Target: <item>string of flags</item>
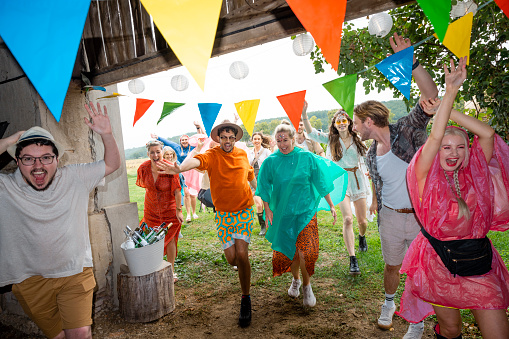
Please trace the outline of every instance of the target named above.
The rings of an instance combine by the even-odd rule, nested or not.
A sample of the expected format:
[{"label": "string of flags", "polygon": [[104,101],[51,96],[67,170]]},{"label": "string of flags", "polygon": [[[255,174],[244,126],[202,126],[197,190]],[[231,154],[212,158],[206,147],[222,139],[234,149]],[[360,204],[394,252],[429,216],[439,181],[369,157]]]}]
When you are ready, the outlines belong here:
[{"label": "string of flags", "polygon": [[[29,7],[22,1],[0,1],[0,35],[55,118],[59,122],[91,0],[54,0],[49,2],[32,1]],[[203,0],[172,2],[156,0],[140,0],[182,65],[186,67],[200,87],[204,89],[206,69],[211,55],[223,0]],[[337,72],[339,61],[342,27],[346,10],[346,0],[286,0],[290,7],[305,28],[314,38],[326,60]],[[451,0],[416,0],[430,21],[440,42],[458,57],[469,56],[473,14],[468,14],[450,24]],[[412,47],[394,54],[374,66],[408,99],[410,92],[413,51]],[[367,70],[361,70],[322,85],[349,114],[353,114],[353,103],[357,74]],[[235,104],[240,117],[251,135],[259,100],[255,99]],[[296,120],[296,105],[288,103],[289,98],[300,102],[304,91],[278,97],[295,127]],[[154,101],[147,99],[137,99],[136,111],[133,127]],[[159,122],[169,115],[184,103],[168,103],[164,108]],[[509,13],[509,0],[494,0],[507,17]],[[204,103],[203,109],[209,114],[219,112],[220,106],[209,106]],[[98,86],[87,86],[88,90],[105,90]],[[123,96],[117,92],[102,98]],[[494,1],[490,0],[478,8],[478,10]],[[202,116],[204,123],[212,118]]]}]

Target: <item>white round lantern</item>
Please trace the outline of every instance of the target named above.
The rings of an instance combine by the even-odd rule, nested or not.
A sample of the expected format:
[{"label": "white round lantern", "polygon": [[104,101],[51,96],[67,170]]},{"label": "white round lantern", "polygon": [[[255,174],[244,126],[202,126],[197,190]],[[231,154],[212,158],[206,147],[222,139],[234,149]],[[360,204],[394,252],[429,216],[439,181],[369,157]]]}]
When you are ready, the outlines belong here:
[{"label": "white round lantern", "polygon": [[477,5],[474,1],[470,0],[465,2],[461,1],[458,1],[456,5],[452,6],[451,11],[451,16],[453,19],[462,17],[463,16],[471,12],[475,15],[477,11]]},{"label": "white round lantern", "polygon": [[380,38],[384,37],[391,31],[393,23],[392,17],[388,14],[383,12],[382,13],[378,13],[372,16],[368,24],[368,30],[371,35],[374,35]]},{"label": "white round lantern", "polygon": [[249,68],[247,64],[245,62],[241,61],[235,61],[230,65],[229,72],[232,77],[236,79],[241,80],[247,77],[249,73]]},{"label": "white round lantern", "polygon": [[142,80],[138,79],[133,79],[135,80],[131,80],[128,84],[128,88],[130,92],[134,94],[138,94],[142,93],[145,89],[145,86]]},{"label": "white round lantern", "polygon": [[189,85],[189,82],[187,78],[183,75],[176,75],[172,77],[171,81],[171,85],[174,90],[179,91],[183,91],[187,89]]},{"label": "white round lantern", "polygon": [[314,41],[312,37],[310,35],[306,34],[301,34],[296,37],[293,41],[293,50],[296,55],[300,56],[304,56],[310,54],[314,47]]}]

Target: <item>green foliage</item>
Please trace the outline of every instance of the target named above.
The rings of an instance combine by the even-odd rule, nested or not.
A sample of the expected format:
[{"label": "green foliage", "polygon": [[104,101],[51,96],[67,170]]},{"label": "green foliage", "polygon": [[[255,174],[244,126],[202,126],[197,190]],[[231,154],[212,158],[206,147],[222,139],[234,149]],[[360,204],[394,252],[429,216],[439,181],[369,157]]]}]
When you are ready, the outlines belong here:
[{"label": "green foliage", "polygon": [[[487,114],[489,123],[505,140],[509,139],[509,116],[505,115],[509,108],[509,79],[508,68],[509,52],[507,43],[509,35],[509,20],[494,2],[476,12],[474,17],[471,37],[470,64],[467,68],[469,75],[458,97],[467,101],[475,98],[478,103],[475,116],[479,116],[484,110]],[[339,75],[357,73],[377,64],[393,53],[389,43],[389,36],[396,32],[408,38],[415,44],[434,34],[431,24],[417,3],[400,7],[390,11],[394,24],[391,34],[384,38],[379,38],[369,35],[367,28],[354,29],[352,24],[344,23],[343,34],[338,71]],[[432,38],[414,49],[416,57],[441,88],[444,84],[442,64],[449,62],[450,58],[458,59],[436,39]],[[367,94],[376,89],[379,92],[388,88],[392,89],[395,98],[403,98],[402,94],[379,72],[375,68],[359,73],[359,78],[362,82]],[[324,59],[318,47],[310,56],[317,73],[323,72]],[[408,108],[414,106],[419,96],[416,86],[411,89],[411,101],[403,100]],[[488,0],[478,0],[478,6],[484,4]],[[396,118],[399,114],[394,112]]]}]

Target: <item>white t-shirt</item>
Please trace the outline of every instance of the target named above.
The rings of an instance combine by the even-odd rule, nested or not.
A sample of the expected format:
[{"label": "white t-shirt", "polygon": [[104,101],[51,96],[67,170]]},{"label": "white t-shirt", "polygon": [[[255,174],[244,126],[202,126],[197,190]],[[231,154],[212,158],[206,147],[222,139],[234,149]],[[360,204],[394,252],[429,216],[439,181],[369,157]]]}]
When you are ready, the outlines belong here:
[{"label": "white t-shirt", "polygon": [[382,190],[382,200],[383,204],[391,208],[396,209],[411,208],[412,206],[409,195],[406,180],[406,171],[409,164],[399,158],[390,151],[382,156],[377,156],[377,167],[383,183]]},{"label": "white t-shirt", "polygon": [[40,275],[46,278],[56,278],[69,276],[82,272],[84,267],[92,267],[93,263],[89,236],[88,217],[89,194],[101,181],[105,173],[105,164],[103,160],[96,163],[71,165],[58,168],[53,181],[45,191],[36,191],[24,181],[19,169],[11,174],[0,174],[0,286],[18,283],[32,276]]}]

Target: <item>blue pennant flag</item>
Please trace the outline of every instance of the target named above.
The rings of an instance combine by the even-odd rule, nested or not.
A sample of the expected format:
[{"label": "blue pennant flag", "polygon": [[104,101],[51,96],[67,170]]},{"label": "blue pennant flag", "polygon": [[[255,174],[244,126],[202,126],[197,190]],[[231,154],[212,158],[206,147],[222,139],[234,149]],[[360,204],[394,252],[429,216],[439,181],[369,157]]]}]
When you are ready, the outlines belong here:
[{"label": "blue pennant flag", "polygon": [[14,1],[0,1],[0,35],[19,64],[57,121],[60,120],[65,97],[68,89],[79,46],[91,0],[55,0],[49,1],[18,0]]},{"label": "blue pennant flag", "polygon": [[388,57],[376,65],[376,68],[408,99],[410,99],[410,94],[412,75],[412,70],[414,47],[412,46],[403,50]]},{"label": "blue pennant flag", "polygon": [[222,104],[214,103],[198,103],[198,106],[202,119],[208,137],[210,137],[210,132],[211,134],[212,127],[217,117],[222,106]]}]

